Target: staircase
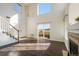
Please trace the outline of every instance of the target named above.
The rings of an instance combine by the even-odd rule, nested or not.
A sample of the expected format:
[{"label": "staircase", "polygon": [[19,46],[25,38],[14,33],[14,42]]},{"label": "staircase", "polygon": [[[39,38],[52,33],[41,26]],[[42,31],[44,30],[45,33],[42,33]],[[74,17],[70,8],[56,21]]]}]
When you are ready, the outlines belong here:
[{"label": "staircase", "polygon": [[19,42],[19,30],[17,29],[9,23],[9,18],[5,17],[0,17],[0,47],[10,44],[14,43]]}]

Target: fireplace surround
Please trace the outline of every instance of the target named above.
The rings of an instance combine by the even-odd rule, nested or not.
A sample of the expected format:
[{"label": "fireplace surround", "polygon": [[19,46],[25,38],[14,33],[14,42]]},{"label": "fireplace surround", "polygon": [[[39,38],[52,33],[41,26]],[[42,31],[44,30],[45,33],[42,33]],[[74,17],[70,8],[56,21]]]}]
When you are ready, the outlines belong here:
[{"label": "fireplace surround", "polygon": [[69,55],[72,56],[78,56],[79,54],[79,34],[70,32],[68,33],[69,39]]}]

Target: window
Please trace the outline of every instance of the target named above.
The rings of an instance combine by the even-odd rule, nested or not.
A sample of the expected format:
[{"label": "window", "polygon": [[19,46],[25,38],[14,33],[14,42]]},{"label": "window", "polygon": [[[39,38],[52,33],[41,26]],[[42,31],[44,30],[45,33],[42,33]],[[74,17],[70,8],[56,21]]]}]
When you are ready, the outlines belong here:
[{"label": "window", "polygon": [[18,14],[15,14],[14,16],[10,18],[10,24],[14,26],[18,24]]},{"label": "window", "polygon": [[46,3],[42,3],[38,5],[38,9],[37,10],[38,15],[40,15],[48,13],[51,11],[51,4]]},{"label": "window", "polygon": [[41,29],[49,29],[50,27],[50,25],[48,24],[39,24],[38,28]]},{"label": "window", "polygon": [[19,14],[20,14],[22,10],[20,5],[19,4],[15,4],[14,7],[14,8],[16,12],[17,13],[13,15],[10,19],[10,24],[14,26],[18,25],[19,21]]},{"label": "window", "polygon": [[15,9],[16,13],[20,13],[21,11],[21,5],[17,3],[16,5],[15,3]]},{"label": "window", "polygon": [[44,24],[39,24],[38,27],[38,37],[41,38],[46,39],[50,39],[50,24],[46,24],[48,23]]}]

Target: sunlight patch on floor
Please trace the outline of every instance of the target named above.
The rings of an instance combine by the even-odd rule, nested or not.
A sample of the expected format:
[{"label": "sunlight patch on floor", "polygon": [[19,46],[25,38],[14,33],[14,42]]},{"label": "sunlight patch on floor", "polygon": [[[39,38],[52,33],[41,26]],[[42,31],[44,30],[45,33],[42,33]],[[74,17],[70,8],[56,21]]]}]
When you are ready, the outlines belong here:
[{"label": "sunlight patch on floor", "polygon": [[49,47],[51,43],[22,43],[14,45],[13,46],[2,49],[0,51],[20,51],[33,50],[47,50]]},{"label": "sunlight patch on floor", "polygon": [[10,51],[8,55],[11,56],[19,56],[19,52],[15,51],[12,51],[11,53]]}]

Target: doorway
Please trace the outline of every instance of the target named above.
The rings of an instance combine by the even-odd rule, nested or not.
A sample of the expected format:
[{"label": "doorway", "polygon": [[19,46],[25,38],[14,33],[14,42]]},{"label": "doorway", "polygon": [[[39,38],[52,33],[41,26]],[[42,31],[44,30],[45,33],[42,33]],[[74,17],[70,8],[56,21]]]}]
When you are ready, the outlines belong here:
[{"label": "doorway", "polygon": [[38,24],[38,35],[37,33],[38,39],[50,39],[50,24],[48,23],[41,23],[43,24]]}]

